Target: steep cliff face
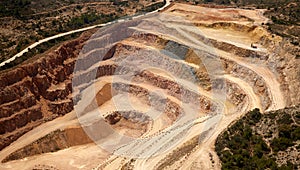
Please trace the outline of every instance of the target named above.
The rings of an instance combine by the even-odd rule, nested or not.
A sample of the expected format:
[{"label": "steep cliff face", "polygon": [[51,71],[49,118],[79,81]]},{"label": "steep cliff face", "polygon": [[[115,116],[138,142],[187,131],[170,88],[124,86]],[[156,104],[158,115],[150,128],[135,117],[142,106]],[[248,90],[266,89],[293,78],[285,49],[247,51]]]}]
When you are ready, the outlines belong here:
[{"label": "steep cliff face", "polygon": [[66,114],[73,110],[73,103],[70,95],[72,91],[71,79],[75,63],[75,59],[86,40],[90,37],[91,33],[84,33],[81,37],[75,40],[65,43],[59,47],[56,51],[52,51],[37,59],[32,59],[30,63],[23,64],[9,71],[2,72],[0,78],[0,151],[28,131],[44,122],[46,122],[55,118]]}]

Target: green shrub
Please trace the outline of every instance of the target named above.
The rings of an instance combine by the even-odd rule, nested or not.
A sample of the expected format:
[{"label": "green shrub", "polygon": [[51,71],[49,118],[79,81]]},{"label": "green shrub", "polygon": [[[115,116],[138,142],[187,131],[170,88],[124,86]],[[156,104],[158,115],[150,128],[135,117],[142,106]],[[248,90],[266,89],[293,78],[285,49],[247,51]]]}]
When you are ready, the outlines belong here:
[{"label": "green shrub", "polygon": [[293,146],[293,142],[289,139],[284,137],[278,137],[280,138],[276,138],[272,140],[271,145],[274,152],[283,151],[287,149],[288,147]]}]

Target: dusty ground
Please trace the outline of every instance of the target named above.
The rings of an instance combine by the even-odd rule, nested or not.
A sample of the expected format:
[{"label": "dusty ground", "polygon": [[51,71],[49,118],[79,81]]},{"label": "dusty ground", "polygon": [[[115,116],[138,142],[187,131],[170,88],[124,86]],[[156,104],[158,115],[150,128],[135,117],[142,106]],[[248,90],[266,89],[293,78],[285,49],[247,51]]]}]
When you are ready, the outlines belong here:
[{"label": "dusty ground", "polygon": [[[84,83],[75,88],[75,93],[82,89],[82,97],[77,106],[76,110],[62,117],[41,125],[23,136],[0,152],[0,160],[5,159],[8,155],[57,129],[67,129],[73,125],[78,125],[76,114],[80,116],[79,121],[89,135],[93,132],[91,137],[101,148],[94,144],[74,146],[56,152],[43,154],[23,159],[0,164],[0,169],[30,169],[37,168],[68,169],[72,168],[79,169],[192,169],[220,169],[220,163],[214,149],[214,144],[218,135],[230,124],[251,109],[258,108],[262,111],[279,109],[299,102],[296,98],[291,101],[288,93],[299,93],[290,86],[287,91],[282,85],[292,78],[285,69],[280,70],[274,54],[274,46],[269,46],[268,41],[279,43],[281,37],[272,37],[260,24],[268,20],[262,16],[262,10],[254,10],[210,8],[180,4],[175,4],[158,16],[149,18],[143,22],[129,27],[140,33],[124,40],[118,41],[118,45],[114,50],[112,57],[102,62],[92,62],[88,69],[78,70],[74,76],[80,76],[100,66],[109,65],[121,65],[121,71],[99,76],[92,84]],[[113,111],[124,111],[124,113],[113,126],[104,126],[101,117],[109,116]],[[289,56],[281,57],[280,65],[299,64],[298,60],[287,61]],[[127,75],[126,69],[133,70],[141,68],[140,72],[128,77],[117,74],[117,72]],[[90,41],[100,45],[107,33]],[[92,52],[104,50],[100,48],[89,51],[85,51],[82,57],[91,56]],[[146,116],[125,114],[134,110]],[[186,68],[193,73],[195,80],[190,80]],[[199,57],[201,61],[191,57],[191,50],[194,55]],[[250,47],[252,43],[259,44],[257,48]],[[209,75],[207,79],[202,79],[204,75]],[[148,116],[153,120],[146,122]]]}]

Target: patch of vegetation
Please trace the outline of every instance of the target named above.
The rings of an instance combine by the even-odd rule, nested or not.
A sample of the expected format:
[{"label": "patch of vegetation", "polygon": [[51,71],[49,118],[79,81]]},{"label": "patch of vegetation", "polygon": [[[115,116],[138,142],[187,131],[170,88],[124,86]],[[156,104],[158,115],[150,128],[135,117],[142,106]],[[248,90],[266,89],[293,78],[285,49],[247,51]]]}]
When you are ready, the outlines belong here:
[{"label": "patch of vegetation", "polygon": [[[288,148],[293,147],[298,150],[297,144],[300,139],[300,126],[294,120],[292,116],[295,111],[300,109],[299,105],[298,107],[262,114],[256,109],[247,113],[244,117],[239,120],[232,125],[217,138],[215,149],[222,163],[222,169],[288,169],[295,169],[300,166],[299,162],[290,162],[287,157],[287,164],[280,164],[276,161],[278,156],[278,152],[287,152]],[[272,135],[265,135],[267,131]],[[275,128],[271,127],[272,124]]]},{"label": "patch of vegetation", "polygon": [[75,17],[70,20],[66,25],[67,26],[69,30],[81,28],[81,27],[93,24],[98,24],[108,22],[117,19],[118,17],[116,13],[105,14],[101,14],[97,15],[96,13],[92,12],[90,13],[84,14],[78,17]]},{"label": "patch of vegetation", "polygon": [[29,49],[28,52],[27,52],[20,57],[13,61],[4,65],[5,66],[0,67],[0,71],[11,68],[29,59],[38,54],[44,53],[44,52],[58,44],[63,42],[69,40],[79,37],[81,33],[76,33],[66,36],[51,40],[47,42],[45,42],[39,45],[33,49]]},{"label": "patch of vegetation", "polygon": [[165,0],[162,2],[155,3],[144,8],[138,11],[141,12],[150,12],[160,8],[163,6],[165,6],[163,5],[167,2]]},{"label": "patch of vegetation", "polygon": [[30,7],[31,1],[32,0],[5,0],[0,2],[0,17],[7,17],[12,16],[18,18],[22,18],[22,15],[25,15],[32,12],[31,10],[28,10],[29,5]]},{"label": "patch of vegetation", "polygon": [[150,10],[154,10],[164,4],[162,0],[136,0],[132,1],[110,0],[58,0],[54,1],[42,0],[4,0],[0,2],[0,28],[2,32],[0,35],[0,61],[2,62],[10,58],[30,45],[38,40],[64,32],[92,25],[99,24],[114,20],[122,16],[133,15],[137,12],[144,10],[148,11]]}]

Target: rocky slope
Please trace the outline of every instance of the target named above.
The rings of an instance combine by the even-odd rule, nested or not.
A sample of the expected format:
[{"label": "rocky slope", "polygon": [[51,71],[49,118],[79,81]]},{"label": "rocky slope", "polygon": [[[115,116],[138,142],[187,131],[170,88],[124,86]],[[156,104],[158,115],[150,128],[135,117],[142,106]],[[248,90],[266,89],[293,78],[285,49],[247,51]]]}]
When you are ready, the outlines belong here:
[{"label": "rocky slope", "polygon": [[71,96],[72,89],[71,80],[76,57],[77,56],[84,43],[89,37],[91,33],[86,33],[78,39],[64,44],[55,51],[49,53],[39,58],[34,58],[29,62],[18,67],[1,73],[0,96],[0,116],[1,128],[0,126],[1,139],[0,146],[1,150],[25,133],[39,125],[70,112],[73,110],[73,102]]},{"label": "rocky slope", "polygon": [[242,118],[233,124],[219,136],[216,142],[216,150],[222,162],[222,169],[246,169],[250,167],[256,169],[264,169],[268,168],[273,169],[299,169],[300,164],[299,157],[300,128],[299,123],[299,106],[293,107],[270,112],[262,114],[257,110],[254,110],[248,113]]}]

